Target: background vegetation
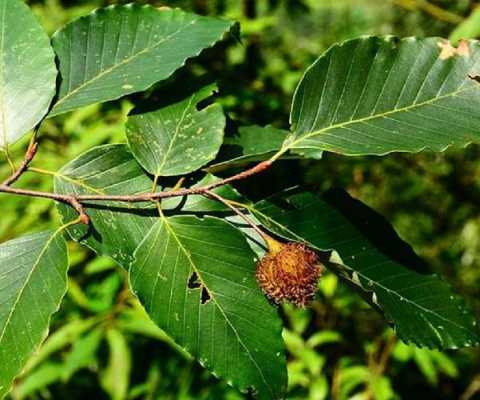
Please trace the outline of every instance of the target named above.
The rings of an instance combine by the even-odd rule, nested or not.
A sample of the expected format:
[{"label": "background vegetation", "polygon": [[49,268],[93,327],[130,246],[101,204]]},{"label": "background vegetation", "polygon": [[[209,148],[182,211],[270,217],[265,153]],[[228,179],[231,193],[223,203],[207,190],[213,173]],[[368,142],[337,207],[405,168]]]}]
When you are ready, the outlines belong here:
[{"label": "background vegetation", "polygon": [[[291,94],[306,67],[333,43],[364,34],[383,34],[433,36],[472,37],[480,33],[480,20],[474,1],[372,0],[171,0],[149,4],[184,8],[201,14],[218,15],[239,21],[241,25],[240,41],[232,38],[210,50],[176,74],[177,78],[206,76],[218,81],[221,91],[219,97],[232,122],[266,124],[287,128]],[[237,392],[208,374],[152,324],[129,292],[123,271],[108,259],[100,258],[72,243],[72,263],[69,292],[61,311],[55,316],[49,338],[16,383],[11,399],[243,399]],[[300,183],[320,192],[336,185],[344,188],[389,218],[403,238],[459,291],[469,296],[478,317],[480,309],[480,147],[472,145],[465,149],[449,150],[442,154],[392,155],[383,158],[371,157],[349,158],[328,154],[320,161],[285,161],[263,177],[242,184],[241,189],[254,197]],[[470,349],[443,353],[406,346],[397,339],[381,318],[346,287],[338,285],[335,275],[327,275],[321,280],[318,298],[311,309],[301,310],[286,307],[282,310],[287,326],[284,335],[289,355],[289,398],[296,399],[473,399],[480,398],[480,350]],[[89,107],[47,121],[41,130],[41,151],[34,166],[54,171],[80,153],[95,145],[123,140],[122,123],[130,107],[128,100]],[[22,233],[41,230],[59,220],[52,202],[4,196],[1,200],[0,237],[2,242]],[[28,1],[48,33],[52,33],[66,22],[95,8],[120,1],[87,1]],[[51,189],[51,176],[28,175],[23,180],[30,188]],[[8,175],[8,165],[1,163],[0,175]],[[13,148],[21,158],[21,144]]]}]

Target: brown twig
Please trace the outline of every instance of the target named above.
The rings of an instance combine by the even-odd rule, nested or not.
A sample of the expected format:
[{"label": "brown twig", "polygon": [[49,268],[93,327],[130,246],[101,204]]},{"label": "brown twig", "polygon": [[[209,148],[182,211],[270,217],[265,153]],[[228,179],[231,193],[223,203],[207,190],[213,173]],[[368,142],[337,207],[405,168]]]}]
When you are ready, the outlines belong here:
[{"label": "brown twig", "polygon": [[222,197],[215,193],[209,190],[205,190],[203,194],[204,196],[209,197],[220,202],[229,208],[235,213],[239,216],[258,233],[263,240],[268,244],[271,239],[271,237],[261,230],[258,225],[239,209]]},{"label": "brown twig", "polygon": [[36,149],[29,147],[22,166],[16,171],[0,185],[0,192],[9,193],[18,195],[50,199],[70,205],[78,212],[81,219],[86,225],[90,222],[82,204],[87,201],[115,201],[132,203],[136,202],[157,201],[163,198],[178,197],[189,195],[203,195],[211,190],[229,183],[247,178],[268,169],[272,164],[271,160],[264,161],[247,170],[233,176],[218,181],[202,187],[181,189],[161,192],[151,192],[132,195],[69,195],[31,190],[13,188],[9,185],[16,181],[27,169],[29,164],[35,155]]},{"label": "brown twig", "polygon": [[17,181],[28,168],[35,156],[38,149],[38,142],[36,142],[34,136],[28,147],[23,160],[18,168],[16,168],[12,174],[0,184],[0,192],[36,197],[48,198],[68,204],[74,208],[78,212],[80,221],[85,224],[89,224],[89,216],[86,214],[82,205],[73,195],[62,195],[45,192],[12,188],[11,185]]},{"label": "brown twig", "polygon": [[30,163],[35,156],[38,149],[38,142],[32,142],[28,147],[26,153],[22,162],[20,165],[2,184],[3,185],[9,186],[19,179],[22,174],[27,170]]},{"label": "brown twig", "polygon": [[89,218],[85,211],[83,206],[79,200],[73,195],[66,195],[53,193],[22,189],[12,187],[4,184],[0,184],[0,192],[13,194],[17,195],[49,199],[57,201],[72,206],[78,213],[82,223],[87,224],[89,223]]},{"label": "brown twig", "polygon": [[173,197],[179,197],[187,195],[202,195],[208,191],[235,181],[244,179],[268,169],[273,163],[268,160],[260,163],[251,168],[233,176],[218,181],[202,187],[182,189],[177,190],[149,193],[145,193],[133,195],[84,195],[76,196],[77,200],[82,201],[109,201],[132,202],[142,202],[160,200],[158,199]]}]

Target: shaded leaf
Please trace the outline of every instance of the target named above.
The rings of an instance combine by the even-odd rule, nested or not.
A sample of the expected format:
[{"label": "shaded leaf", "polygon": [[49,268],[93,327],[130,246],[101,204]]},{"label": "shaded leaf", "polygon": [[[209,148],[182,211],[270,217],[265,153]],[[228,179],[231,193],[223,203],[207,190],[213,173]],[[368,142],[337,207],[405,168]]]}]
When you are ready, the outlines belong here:
[{"label": "shaded leaf", "polygon": [[[59,193],[84,194],[131,194],[146,193],[152,191],[152,180],[139,165],[126,145],[116,144],[95,147],[73,160],[56,173],[54,184],[54,190]],[[132,260],[133,253],[153,224],[158,213],[153,203],[97,202],[91,201],[84,204],[91,221],[90,227],[76,225],[68,228],[68,233],[76,240],[100,254],[109,256],[126,268]],[[226,208],[215,201],[196,195],[179,198],[164,199],[161,206],[168,210],[178,212],[199,212],[222,211]],[[228,185],[213,190],[229,200],[241,200],[238,193]],[[58,204],[57,206],[65,222],[73,220],[78,216],[75,210],[66,205]],[[206,185],[219,178],[208,175],[196,185]]]},{"label": "shaded leaf", "polygon": [[199,111],[198,104],[212,94],[215,89],[215,85],[209,85],[179,102],[151,112],[129,115],[126,132],[129,145],[138,162],[151,174],[157,176],[170,176],[187,174],[196,170],[215,158],[223,141],[225,118],[220,104],[213,104]]},{"label": "shaded leaf", "polygon": [[57,115],[90,104],[116,99],[127,94],[145,90],[155,83],[166,78],[185,63],[188,58],[198,55],[201,50],[214,44],[232,27],[232,22],[186,13],[177,9],[158,9],[148,6],[130,4],[123,6],[113,6],[98,10],[69,24],[53,36],[52,43],[59,60],[60,70],[62,79],[58,99],[50,115]]},{"label": "shaded leaf", "polygon": [[15,0],[0,0],[0,70],[0,148],[4,148],[15,142],[36,125],[46,113],[51,100],[55,92],[55,84],[57,72],[54,60],[54,54],[47,35],[23,1]]},{"label": "shaded leaf", "polygon": [[239,127],[237,135],[225,138],[219,157],[221,161],[214,164],[208,167],[208,171],[216,171],[249,162],[265,160],[269,158],[281,148],[289,132],[269,126],[264,127],[253,125],[251,126]]},{"label": "shaded leaf", "polygon": [[[84,194],[132,194],[150,192],[152,188],[152,181],[144,172],[136,161],[125,144],[98,146],[74,159],[57,173],[54,182],[54,190],[59,193]],[[86,209],[91,221],[90,227],[75,225],[67,230],[72,238],[91,248],[100,254],[108,255],[123,266],[127,266],[131,262],[133,253],[140,242],[154,223],[154,217],[158,213],[152,204],[136,203],[129,204],[118,202],[87,202]],[[63,205],[57,205],[64,221],[70,221],[77,217],[76,212],[70,207]]]},{"label": "shaded leaf", "polygon": [[[200,195],[193,195],[195,196],[175,197],[162,199],[162,209],[177,212],[210,212],[229,211],[228,207],[219,202]],[[224,185],[212,190],[212,191],[225,199],[239,202],[244,201],[242,197],[231,185]],[[218,181],[221,179],[208,173],[204,178],[199,181],[191,187],[202,187]]]},{"label": "shaded leaf", "polygon": [[383,311],[387,320],[393,324],[397,333],[404,341],[434,348],[453,348],[478,344],[480,340],[479,332],[473,317],[460,298],[453,293],[448,285],[436,276],[426,273],[424,263],[415,255],[410,247],[400,239],[386,221],[362,204],[341,191],[330,191],[321,199],[309,193],[286,192],[277,198],[261,202],[252,211],[263,224],[274,232],[286,238],[307,242],[315,248],[324,251],[334,250],[341,259],[332,259],[337,264],[337,270],[363,293],[369,293],[371,302]]},{"label": "shaded leaf", "polygon": [[30,235],[0,244],[0,399],[9,391],[13,378],[21,372],[27,361],[45,337],[47,332],[51,315],[57,310],[67,289],[66,276],[68,264],[66,244],[60,232],[49,231]]},{"label": "shaded leaf", "polygon": [[284,148],[300,151],[326,150],[347,155],[357,155],[370,154],[381,155],[395,151],[414,152],[426,149],[441,151],[450,145],[462,146],[480,140],[480,115],[477,111],[480,105],[480,86],[471,77],[480,74],[480,45],[475,41],[463,42],[458,50],[442,39],[436,38],[419,39],[411,38],[400,40],[394,37],[364,37],[333,46],[307,70],[295,92],[291,113],[292,134],[285,143]]},{"label": "shaded leaf", "polygon": [[162,217],[151,230],[135,252],[135,261],[130,268],[130,279],[132,288],[144,305],[151,318],[189,352],[216,375],[223,378],[243,391],[253,387],[259,398],[277,399],[281,397],[286,385],[286,375],[283,345],[281,338],[281,322],[274,309],[270,306],[257,286],[254,276],[255,267],[254,255],[241,233],[226,222],[212,217],[201,219],[191,216],[178,216],[169,218]]}]

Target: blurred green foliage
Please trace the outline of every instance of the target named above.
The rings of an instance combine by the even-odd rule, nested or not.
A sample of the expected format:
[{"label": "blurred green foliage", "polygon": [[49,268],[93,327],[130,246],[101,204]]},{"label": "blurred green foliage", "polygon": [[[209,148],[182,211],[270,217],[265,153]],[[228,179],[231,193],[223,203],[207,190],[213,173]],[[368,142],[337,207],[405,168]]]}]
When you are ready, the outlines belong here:
[{"label": "blurred green foliage", "polygon": [[[286,128],[292,93],[305,68],[333,43],[364,34],[386,34],[448,37],[455,29],[454,39],[479,34],[473,1],[373,0],[174,0],[149,2],[237,20],[241,25],[241,43],[233,38],[203,53],[199,59],[189,63],[180,74],[209,75],[219,82],[221,90],[220,100],[231,119],[247,124],[270,124]],[[129,291],[125,272],[105,258],[99,258],[72,243],[69,292],[61,310],[55,317],[49,337],[15,384],[11,399],[240,399],[244,397],[207,373],[150,321]],[[340,285],[332,273],[321,279],[318,297],[311,309],[303,310],[284,307],[281,311],[286,322],[284,335],[289,361],[289,399],[457,399],[468,400],[480,397],[480,353],[476,348],[444,353],[407,346],[397,340],[381,318],[347,288]],[[467,149],[449,150],[442,154],[393,155],[383,158],[371,157],[349,158],[328,154],[320,161],[286,161],[262,179],[243,184],[241,188],[254,197],[300,183],[320,191],[339,185],[385,215],[394,225],[402,237],[458,290],[474,299],[480,299],[480,147],[471,145]],[[90,107],[46,121],[41,130],[41,149],[34,165],[39,171],[25,175],[20,185],[51,191],[51,174],[73,157],[98,144],[124,141],[124,120],[132,104],[125,101]],[[58,223],[58,214],[50,201],[2,196],[1,241],[26,232],[37,231]],[[66,22],[95,8],[122,1],[89,1],[33,0],[28,2],[50,35]],[[14,147],[14,152],[20,160],[25,142]],[[0,175],[8,175],[8,165],[1,163]],[[479,300],[471,302],[479,315]]]}]

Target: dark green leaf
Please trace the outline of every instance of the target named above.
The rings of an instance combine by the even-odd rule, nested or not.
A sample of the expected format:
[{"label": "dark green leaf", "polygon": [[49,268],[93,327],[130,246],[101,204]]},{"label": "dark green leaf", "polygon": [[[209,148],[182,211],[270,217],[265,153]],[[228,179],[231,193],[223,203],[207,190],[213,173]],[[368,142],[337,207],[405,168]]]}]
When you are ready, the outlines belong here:
[{"label": "dark green leaf", "polygon": [[284,149],[294,149],[298,151],[326,150],[348,155],[376,154],[381,155],[395,151],[412,152],[428,149],[441,152],[450,145],[462,146],[480,140],[480,85],[471,78],[480,74],[480,46],[476,41],[464,42],[458,50],[442,39],[436,38],[421,39],[411,38],[400,40],[393,37],[364,37],[333,46],[307,70],[295,93],[291,113],[292,134],[285,143]]},{"label": "dark green leaf", "polygon": [[[146,175],[136,161],[125,144],[99,146],[83,154],[69,163],[56,174],[54,185],[55,191],[60,193],[81,194],[132,194],[148,192],[152,191],[152,180]],[[74,239],[91,248],[100,254],[108,255],[125,267],[131,262],[133,252],[155,221],[153,217],[158,213],[152,204],[137,203],[133,204],[115,202],[87,202],[87,212],[91,220],[90,227],[78,225],[71,227],[68,231]],[[58,205],[60,212],[65,222],[76,218],[77,214],[70,206]]]},{"label": "dark green leaf", "polygon": [[[56,174],[53,187],[57,193],[86,194],[131,194],[146,193],[152,191],[152,179],[146,175],[125,144],[97,146],[73,160]],[[152,226],[158,213],[153,203],[91,202],[84,203],[91,222],[90,227],[79,225],[73,226],[67,230],[73,238],[101,254],[109,256],[126,268],[132,260],[133,252]],[[197,212],[224,211],[225,207],[214,201],[197,195],[178,198],[164,199],[162,203],[163,208],[172,212]],[[232,200],[241,200],[239,194],[228,185],[214,189],[214,192]],[[59,204],[58,207],[64,221],[70,221],[78,217],[77,213],[71,207]],[[218,178],[208,175],[194,186],[209,184]],[[161,190],[160,185],[156,190]]]},{"label": "dark green leaf", "polygon": [[4,397],[9,390],[14,377],[21,372],[27,361],[45,337],[48,329],[50,317],[58,308],[67,288],[66,275],[68,264],[66,244],[60,231],[50,231],[26,236],[0,244],[0,398]]},{"label": "dark green leaf", "polygon": [[69,24],[53,36],[52,43],[59,60],[62,81],[58,99],[50,115],[57,115],[90,104],[116,99],[127,94],[145,90],[155,83],[166,78],[185,63],[188,58],[198,55],[202,49],[211,46],[222,38],[223,34],[232,27],[232,22],[186,13],[177,9],[158,9],[148,6],[131,4],[124,6],[113,6],[98,10]]},{"label": "dark green leaf", "polygon": [[480,337],[476,323],[461,299],[453,294],[449,286],[435,275],[428,274],[424,263],[415,255],[410,247],[400,240],[388,223],[367,207],[340,191],[330,191],[323,200],[308,193],[285,193],[279,197],[259,203],[254,209],[254,213],[263,224],[274,232],[286,238],[307,242],[315,248],[324,251],[334,250],[339,255],[331,260],[337,264],[337,270],[363,293],[369,293],[371,302],[382,309],[388,321],[392,322],[398,334],[404,341],[434,348],[453,348],[478,344]]},{"label": "dark green leaf", "polygon": [[[162,200],[162,209],[177,212],[198,212],[203,213],[208,212],[229,211],[229,209],[223,204],[205,197],[206,196],[193,195],[195,196],[177,197],[167,198]],[[242,197],[235,189],[228,185],[224,185],[212,190],[215,193],[228,200],[240,202],[244,200]],[[208,174],[192,187],[202,187],[218,181],[220,178],[210,174]]]},{"label": "dark green leaf", "polygon": [[151,230],[135,252],[135,260],[130,269],[131,285],[153,320],[205,366],[243,391],[253,389],[260,398],[276,399],[281,398],[286,386],[286,371],[281,331],[281,322],[274,309],[270,306],[257,286],[254,275],[255,268],[254,255],[242,234],[228,223],[216,218],[208,217],[201,219],[191,216],[178,216],[169,218],[162,217]]},{"label": "dark green leaf", "polygon": [[165,176],[182,175],[195,171],[215,158],[223,141],[225,122],[225,117],[220,105],[214,104],[198,111],[198,103],[204,100],[212,94],[215,89],[215,85],[209,85],[176,104],[169,105],[152,112],[130,115],[127,124],[127,138],[132,152],[142,166],[151,174],[157,176]]},{"label": "dark green leaf", "polygon": [[15,142],[36,125],[46,113],[51,100],[55,92],[56,70],[53,51],[50,45],[48,36],[42,29],[29,9],[21,0],[0,0],[0,70],[0,148],[4,148]]},{"label": "dark green leaf", "polygon": [[259,161],[267,159],[280,149],[289,132],[269,126],[264,127],[253,125],[252,126],[240,127],[237,135],[225,138],[223,147],[219,155],[221,161],[209,166],[208,170],[211,171],[221,170],[233,166],[254,161]]}]

